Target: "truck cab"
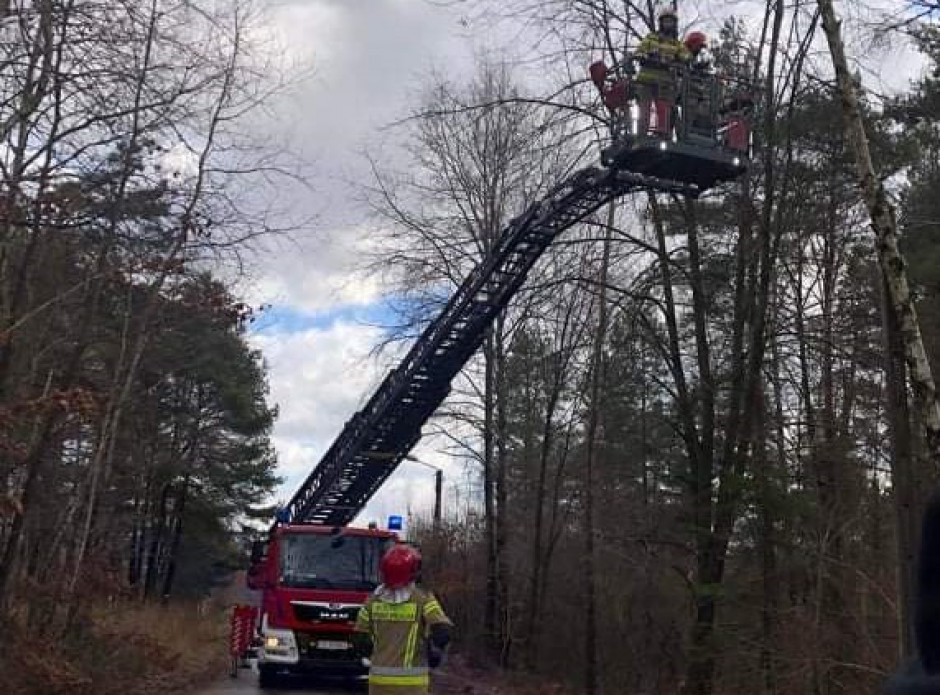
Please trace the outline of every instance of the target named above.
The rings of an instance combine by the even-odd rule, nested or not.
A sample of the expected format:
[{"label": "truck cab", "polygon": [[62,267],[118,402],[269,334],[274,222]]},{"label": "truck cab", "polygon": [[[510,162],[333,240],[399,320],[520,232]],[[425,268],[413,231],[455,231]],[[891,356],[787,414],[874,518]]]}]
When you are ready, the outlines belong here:
[{"label": "truck cab", "polygon": [[268,540],[252,548],[252,562],[247,581],[249,588],[261,591],[260,642],[258,657],[260,687],[273,687],[283,674],[314,673],[353,676],[365,675],[369,670],[363,654],[358,652],[352,637],[358,612],[379,583],[379,563],[386,549],[398,539],[395,533],[374,528],[333,527],[320,524],[285,523],[277,525]]}]

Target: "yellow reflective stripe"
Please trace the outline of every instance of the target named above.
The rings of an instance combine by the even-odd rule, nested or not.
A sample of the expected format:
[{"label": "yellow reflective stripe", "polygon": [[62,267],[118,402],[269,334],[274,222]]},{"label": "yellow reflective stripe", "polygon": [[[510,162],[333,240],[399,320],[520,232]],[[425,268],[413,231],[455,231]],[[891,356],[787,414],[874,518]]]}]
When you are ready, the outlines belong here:
[{"label": "yellow reflective stripe", "polygon": [[407,668],[413,665],[416,652],[417,634],[418,636],[419,623],[416,622],[411,626],[406,643],[405,651],[403,661],[403,666]]},{"label": "yellow reflective stripe", "polygon": [[443,611],[441,606],[436,599],[433,599],[424,605],[423,613],[425,617],[436,617],[443,616]]},{"label": "yellow reflective stripe", "polygon": [[429,671],[428,667],[408,667],[378,666],[372,665],[370,673],[376,676],[394,676],[398,677],[405,676],[420,676],[427,675]]},{"label": "yellow reflective stripe", "polygon": [[370,684],[378,685],[401,686],[425,686],[430,684],[430,679],[428,675],[402,676],[374,675],[370,674],[368,679]]},{"label": "yellow reflective stripe", "polygon": [[358,612],[355,624],[355,629],[361,631],[369,631],[369,606],[366,605]]},{"label": "yellow reflective stripe", "polygon": [[399,604],[394,604],[382,602],[377,602],[372,605],[372,616],[375,621],[402,622],[411,622],[416,620],[417,616],[417,605],[411,602]]}]

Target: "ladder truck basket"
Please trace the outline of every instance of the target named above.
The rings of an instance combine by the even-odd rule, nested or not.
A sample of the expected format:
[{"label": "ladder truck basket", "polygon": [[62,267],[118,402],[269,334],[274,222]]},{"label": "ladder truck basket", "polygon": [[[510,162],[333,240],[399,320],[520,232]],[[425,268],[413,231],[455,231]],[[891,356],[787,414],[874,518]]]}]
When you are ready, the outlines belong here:
[{"label": "ladder truck basket", "polygon": [[250,646],[253,635],[255,631],[259,611],[256,606],[244,605],[236,605],[233,609],[230,621],[230,635],[229,650],[232,662],[232,675],[237,675],[238,664],[244,661]]}]

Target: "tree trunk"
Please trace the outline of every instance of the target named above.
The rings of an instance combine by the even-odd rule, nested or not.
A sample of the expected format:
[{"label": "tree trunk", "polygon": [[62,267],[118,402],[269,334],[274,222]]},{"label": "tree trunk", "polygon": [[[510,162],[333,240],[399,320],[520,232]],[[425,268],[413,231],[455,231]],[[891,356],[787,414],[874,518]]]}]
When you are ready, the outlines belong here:
[{"label": "tree trunk", "polygon": [[510,606],[508,567],[506,552],[508,544],[508,488],[506,459],[507,417],[503,391],[505,379],[504,317],[502,314],[496,318],[494,339],[495,379],[495,429],[494,448],[496,469],[495,474],[495,525],[494,532],[498,618],[497,635],[499,646],[499,664],[504,667],[508,665],[512,644]]},{"label": "tree trunk", "polygon": [[160,496],[160,500],[156,517],[151,519],[150,525],[151,533],[150,542],[147,557],[143,593],[144,598],[151,597],[158,583],[160,559],[162,552],[164,530],[166,527],[167,505],[169,497],[169,485],[164,483]]},{"label": "tree trunk", "polygon": [[183,532],[183,523],[189,484],[189,478],[185,477],[180,485],[180,492],[174,504],[174,516],[173,533],[167,561],[167,569],[164,579],[161,600],[166,602],[170,597],[176,570],[176,563]]},{"label": "tree trunk", "polygon": [[887,278],[881,272],[878,282],[880,292],[885,350],[885,372],[886,406],[890,441],[892,485],[897,527],[898,576],[897,580],[899,643],[899,660],[913,655],[915,639],[913,620],[916,580],[916,556],[919,545],[919,509],[915,492],[919,487],[915,473],[909,405],[907,394],[903,339],[895,310],[888,297],[889,292]]},{"label": "tree trunk", "polygon": [[584,492],[584,540],[585,620],[585,655],[584,694],[594,695],[598,689],[597,606],[595,539],[594,479],[601,446],[598,435],[602,428],[600,424],[601,412],[601,392],[604,367],[604,347],[607,331],[607,303],[606,289],[612,237],[611,232],[615,219],[616,206],[612,202],[609,207],[598,280],[597,313],[597,323],[592,353],[590,386],[587,423]]},{"label": "tree trunk", "polygon": [[485,366],[484,405],[483,479],[486,561],[486,574],[484,620],[484,628],[486,648],[493,654],[499,654],[498,626],[499,617],[498,590],[498,578],[499,574],[496,538],[496,519],[495,484],[496,471],[494,431],[495,411],[495,377],[494,336],[491,328],[485,339],[484,352]]},{"label": "tree trunk", "polygon": [[539,457],[533,516],[533,535],[531,549],[531,570],[526,621],[526,631],[527,647],[525,657],[526,665],[530,671],[537,667],[541,632],[543,573],[548,571],[542,564],[548,559],[543,557],[545,504],[548,493],[548,466],[554,439],[554,418],[564,377],[560,365],[553,375],[553,379],[542,423],[542,439],[539,449]]},{"label": "tree trunk", "polygon": [[936,388],[911,295],[903,258],[899,250],[896,214],[883,185],[875,172],[857,92],[858,87],[850,73],[841,32],[841,22],[837,19],[832,0],[817,0],[836,75],[847,136],[855,156],[859,181],[876,239],[878,260],[885,275],[890,301],[897,318],[914,397],[914,412],[923,428],[927,452],[935,467],[940,465],[940,407],[937,402]]},{"label": "tree trunk", "polygon": [[754,452],[754,467],[757,480],[759,504],[758,511],[760,529],[759,538],[759,552],[761,559],[761,578],[762,588],[760,661],[765,693],[771,694],[777,691],[776,663],[773,650],[775,631],[777,586],[775,516],[776,507],[767,445],[766,399],[761,394],[756,417],[757,442]]},{"label": "tree trunk", "polygon": [[840,580],[844,553],[845,481],[843,456],[837,445],[839,434],[837,425],[835,379],[835,337],[834,327],[838,272],[837,238],[834,220],[831,215],[825,224],[821,264],[822,268],[820,364],[820,398],[816,411],[818,421],[814,427],[815,437],[811,442],[811,460],[814,467],[818,501],[818,518],[819,556],[818,587],[817,657],[822,692],[831,693],[840,691],[841,674],[838,665],[845,662],[843,655],[846,639],[851,634],[838,629],[844,622],[846,604],[843,594],[846,589]]}]

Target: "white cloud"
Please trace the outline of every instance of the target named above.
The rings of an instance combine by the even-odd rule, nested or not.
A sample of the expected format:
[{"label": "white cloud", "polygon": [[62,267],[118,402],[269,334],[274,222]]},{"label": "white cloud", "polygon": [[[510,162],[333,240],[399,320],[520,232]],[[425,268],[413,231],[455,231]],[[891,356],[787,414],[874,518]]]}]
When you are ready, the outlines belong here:
[{"label": "white cloud", "polygon": [[264,265],[255,270],[256,279],[244,288],[245,299],[253,304],[273,304],[311,313],[327,311],[342,306],[365,306],[379,299],[382,293],[378,278],[364,271],[363,256],[369,245],[369,236],[358,226],[326,232],[318,231],[296,234],[291,241],[269,242],[263,253]]},{"label": "white cloud", "polygon": [[277,64],[311,66],[313,71],[294,81],[269,104],[263,121],[252,122],[251,128],[261,136],[288,144],[293,156],[305,163],[312,190],[282,190],[279,204],[296,218],[313,220],[306,228],[293,233],[294,242],[261,249],[263,260],[246,292],[248,302],[281,304],[309,312],[330,310],[338,305],[364,305],[377,299],[381,291],[376,277],[360,273],[362,255],[370,240],[366,224],[368,213],[359,202],[359,184],[370,181],[369,163],[363,152],[378,156],[382,128],[403,116],[411,104],[411,90],[432,66],[457,72],[467,64],[468,47],[456,33],[460,28],[454,11],[419,0],[275,0],[266,9],[267,25],[258,31],[253,41],[275,54]]},{"label": "white cloud", "polygon": [[[354,150],[381,127],[402,114],[409,104],[409,86],[431,66],[459,70],[467,51],[454,32],[458,27],[456,15],[451,10],[418,0],[283,0],[270,9],[272,32],[280,36],[301,60],[312,61],[314,74],[295,87],[277,107],[285,126],[295,135],[297,145],[321,163],[319,183],[331,190],[343,190],[346,181],[364,173],[363,162],[354,156]],[[347,198],[332,201],[342,208]]]},{"label": "white cloud", "polygon": [[369,357],[369,352],[380,338],[379,330],[340,321],[327,328],[306,330],[291,334],[257,335],[252,338],[254,345],[261,349],[269,366],[272,399],[281,409],[275,432],[280,441],[289,441],[304,445],[325,448],[340,430],[347,419],[354,413],[384,376],[386,369]]},{"label": "white cloud", "polygon": [[[314,467],[352,414],[357,411],[384,377],[393,354],[381,362],[369,357],[369,351],[381,336],[377,329],[338,321],[328,328],[307,330],[291,334],[256,335],[251,338],[253,345],[262,350],[269,368],[271,400],[281,408],[273,438],[279,461],[279,473],[285,480],[275,494],[276,499],[286,502]],[[444,473],[443,507],[446,515],[455,515],[455,486],[460,488],[459,498],[465,500],[467,483],[463,463],[443,453],[443,442],[425,438],[412,453],[422,462],[404,461],[358,516],[356,523],[362,525],[374,520],[384,525],[391,514],[430,516],[434,501],[434,472],[428,465],[442,469]]]},{"label": "white cloud", "polygon": [[[286,66],[312,64],[313,74],[290,86],[270,108],[274,118],[253,128],[277,131],[279,140],[290,142],[294,155],[310,163],[312,192],[288,201],[301,217],[316,217],[312,228],[294,233],[292,241],[268,245],[243,292],[252,304],[264,303],[313,316],[349,306],[366,306],[379,299],[382,290],[376,277],[362,272],[363,256],[371,241],[365,223],[366,215],[357,201],[356,181],[368,181],[367,162],[360,149],[377,138],[381,127],[402,116],[410,104],[410,89],[431,66],[458,71],[469,51],[454,32],[460,28],[453,11],[418,0],[278,0],[267,7],[268,25],[254,37],[257,44],[264,45]],[[270,369],[271,399],[281,407],[273,438],[284,482],[276,496],[287,501],[348,420],[385,376],[391,355],[381,365],[368,354],[381,337],[377,329],[339,321],[330,326],[293,333],[263,333],[252,337],[253,344],[262,350]],[[359,518],[383,520],[390,514],[432,508],[434,485],[433,472],[409,461],[401,465]],[[448,485],[459,478],[447,472]],[[423,458],[437,461],[431,452]]]}]

